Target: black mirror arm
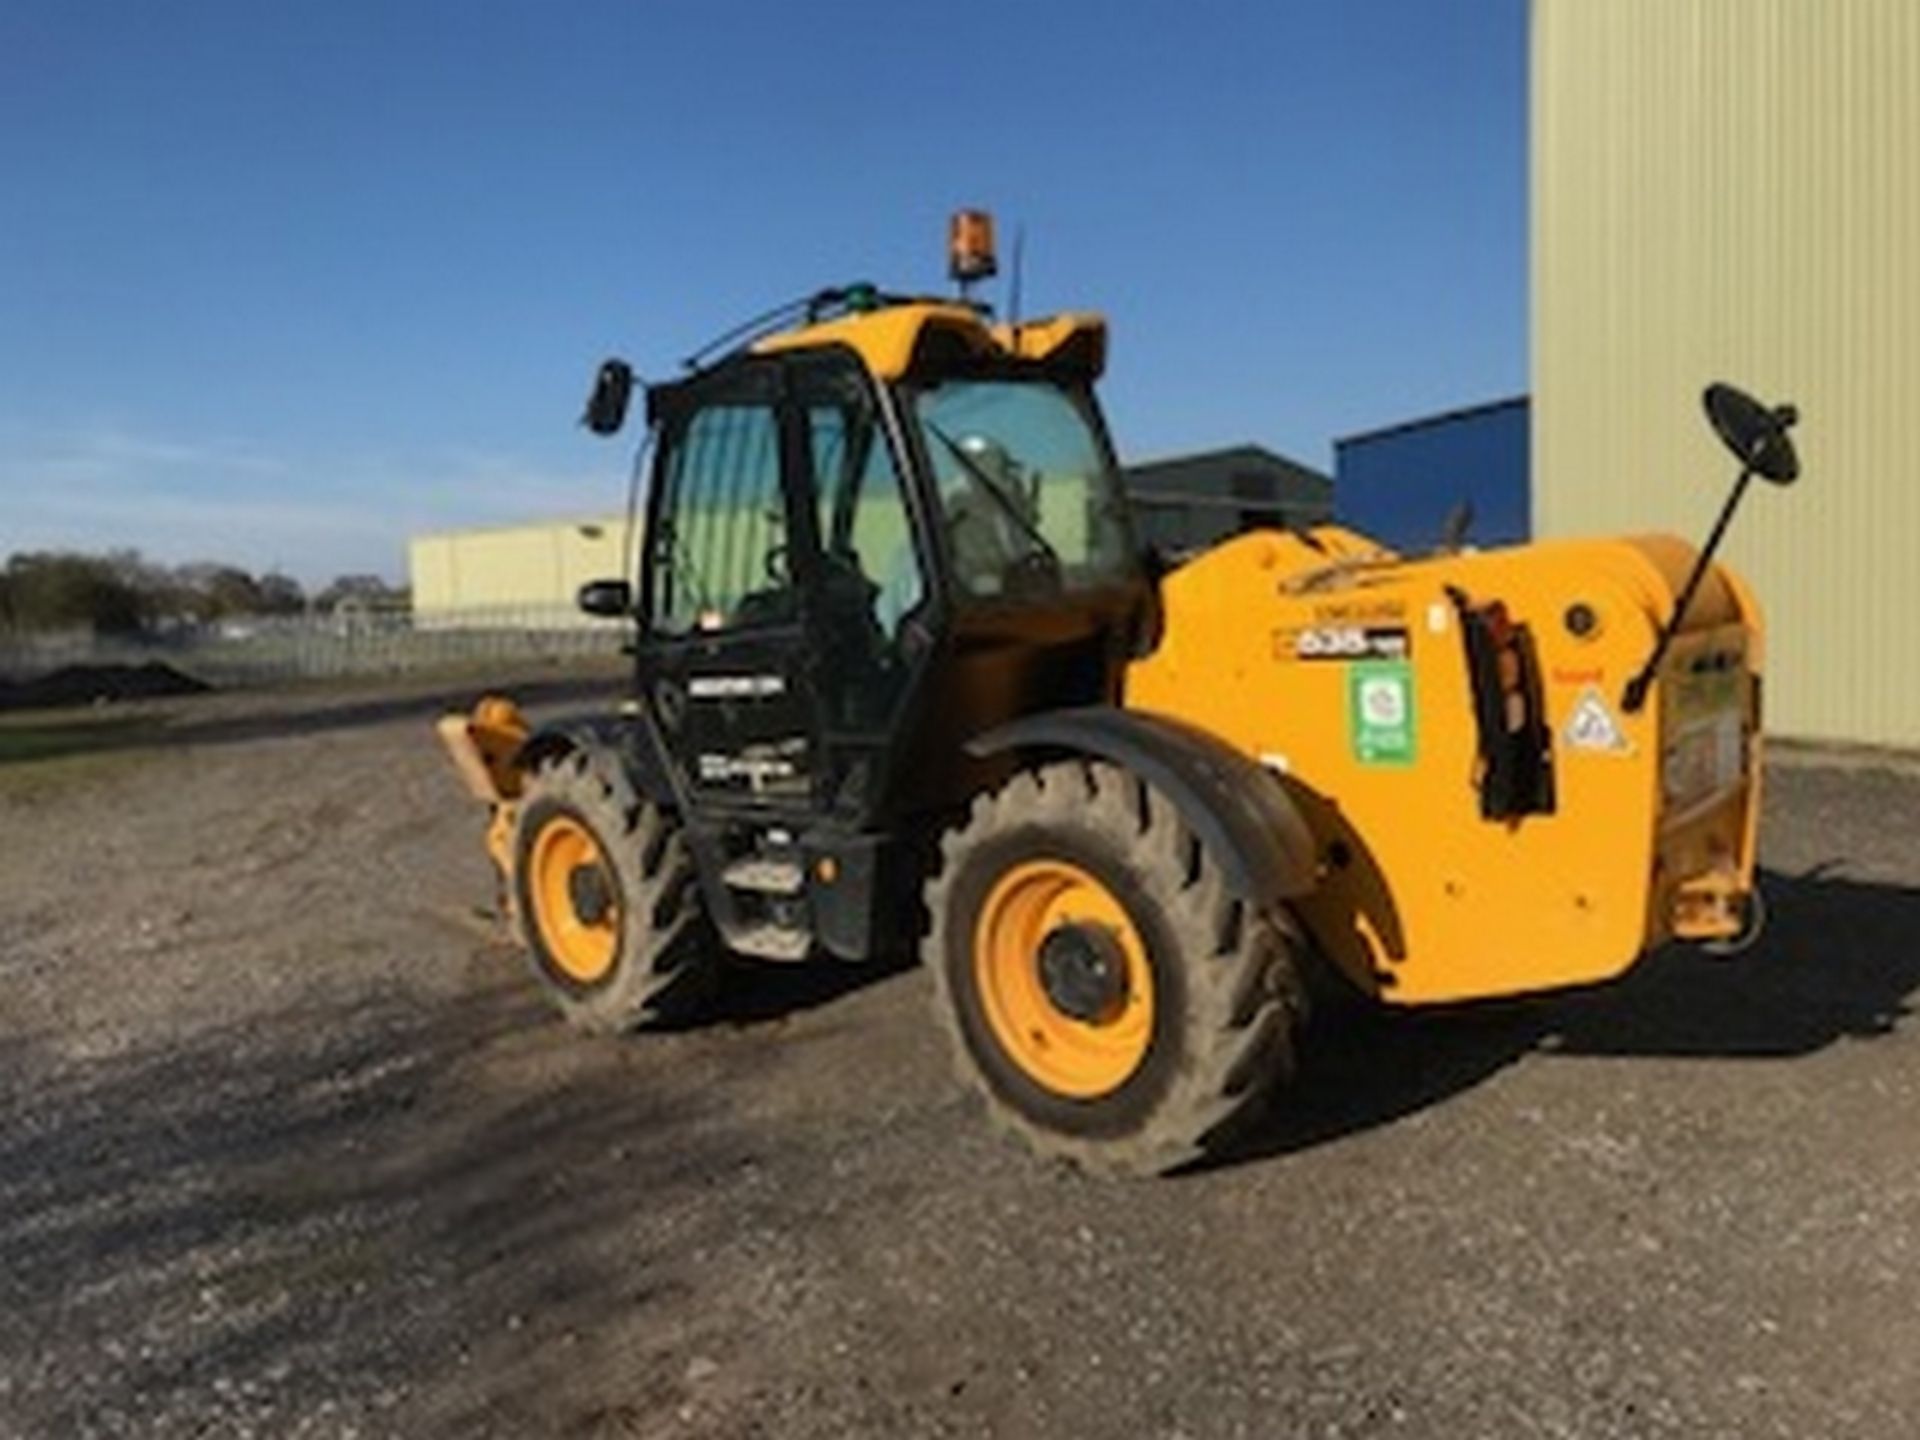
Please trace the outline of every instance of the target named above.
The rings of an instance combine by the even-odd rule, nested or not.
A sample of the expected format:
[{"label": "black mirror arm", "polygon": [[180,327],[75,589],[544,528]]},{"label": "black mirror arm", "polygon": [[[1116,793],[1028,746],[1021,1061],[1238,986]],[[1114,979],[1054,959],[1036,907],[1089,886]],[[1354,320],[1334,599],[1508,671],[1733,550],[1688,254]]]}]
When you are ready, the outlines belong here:
[{"label": "black mirror arm", "polygon": [[1638,713],[1642,708],[1659,666],[1680,626],[1749,485],[1756,472],[1750,464],[1744,467],[1688,577],[1670,617],[1659,633],[1654,647],[1644,664],[1627,685],[1622,698],[1622,707],[1628,713]]}]

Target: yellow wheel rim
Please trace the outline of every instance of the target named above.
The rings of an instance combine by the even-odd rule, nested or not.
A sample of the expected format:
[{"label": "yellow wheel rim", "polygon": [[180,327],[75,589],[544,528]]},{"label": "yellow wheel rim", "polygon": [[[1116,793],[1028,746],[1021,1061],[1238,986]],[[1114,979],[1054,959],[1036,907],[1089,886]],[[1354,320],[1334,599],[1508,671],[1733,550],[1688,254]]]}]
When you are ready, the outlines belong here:
[{"label": "yellow wheel rim", "polygon": [[[557,815],[543,824],[535,837],[529,860],[529,889],[539,933],[546,953],[565,975],[584,985],[604,978],[613,965],[618,948],[619,907],[613,878],[598,840],[584,824],[567,815]],[[575,874],[580,871],[598,871],[600,884],[604,887],[605,905],[590,917],[582,915],[578,906]]]},{"label": "yellow wheel rim", "polygon": [[[988,1025],[1001,1049],[1028,1077],[1052,1092],[1075,1099],[1093,1099],[1114,1092],[1132,1076],[1146,1056],[1153,1029],[1154,1001],[1152,977],[1143,942],[1126,908],[1103,883],[1080,867],[1059,859],[1024,861],[1001,876],[989,893],[976,922],[973,947],[974,981]],[[1066,925],[1107,933],[1125,962],[1118,993],[1097,1015],[1079,1019],[1056,1004],[1043,979],[1040,958],[1046,938]]]}]

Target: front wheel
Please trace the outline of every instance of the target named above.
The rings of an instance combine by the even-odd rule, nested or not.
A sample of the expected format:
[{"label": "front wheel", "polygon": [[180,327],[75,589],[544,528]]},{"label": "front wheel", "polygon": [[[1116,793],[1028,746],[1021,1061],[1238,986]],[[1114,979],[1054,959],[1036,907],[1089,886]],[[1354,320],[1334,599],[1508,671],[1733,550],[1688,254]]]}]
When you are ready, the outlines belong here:
[{"label": "front wheel", "polygon": [[691,858],[674,819],[636,793],[617,755],[579,748],[544,762],[532,773],[516,814],[512,837],[514,922],[542,987],[568,1021],[586,1030],[613,1034],[652,1024],[686,1023],[703,1013],[716,989],[721,955],[703,910]]},{"label": "front wheel", "polygon": [[1250,907],[1227,893],[1218,863],[1164,795],[1109,763],[1069,761],[1022,773],[994,794],[979,796],[967,821],[944,838],[942,867],[926,888],[930,925],[924,957],[934,977],[936,1013],[951,1036],[959,1069],[996,1118],[1040,1150],[1097,1170],[1160,1174],[1218,1150],[1292,1072],[1294,1030],[1305,1012],[1292,929],[1284,916]]}]

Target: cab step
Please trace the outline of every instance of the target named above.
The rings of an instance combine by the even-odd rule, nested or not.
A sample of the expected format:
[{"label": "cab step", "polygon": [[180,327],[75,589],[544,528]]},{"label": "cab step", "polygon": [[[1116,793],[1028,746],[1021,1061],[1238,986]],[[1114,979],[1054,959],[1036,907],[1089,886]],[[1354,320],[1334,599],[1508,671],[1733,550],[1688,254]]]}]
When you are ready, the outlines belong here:
[{"label": "cab step", "polygon": [[721,874],[725,883],[731,889],[775,896],[796,896],[804,889],[805,872],[799,862],[761,857],[750,857],[730,863]]},{"label": "cab step", "polygon": [[726,935],[727,944],[738,953],[758,959],[785,962],[801,961],[807,957],[812,947],[812,934],[804,929],[763,922]]}]

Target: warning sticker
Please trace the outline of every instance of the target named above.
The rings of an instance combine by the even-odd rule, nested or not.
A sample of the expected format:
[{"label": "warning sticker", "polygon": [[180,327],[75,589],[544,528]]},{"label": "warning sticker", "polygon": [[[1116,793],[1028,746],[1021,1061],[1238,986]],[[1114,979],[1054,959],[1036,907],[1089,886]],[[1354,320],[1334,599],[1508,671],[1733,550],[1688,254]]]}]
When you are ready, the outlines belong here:
[{"label": "warning sticker", "polygon": [[1625,753],[1630,747],[1615,715],[1598,687],[1590,684],[1583,690],[1565,725],[1564,742],[1571,749],[1617,753]]},{"label": "warning sticker", "polygon": [[1415,720],[1411,665],[1402,659],[1354,662],[1349,671],[1349,720],[1354,755],[1361,763],[1381,765],[1411,765],[1415,758]]}]

